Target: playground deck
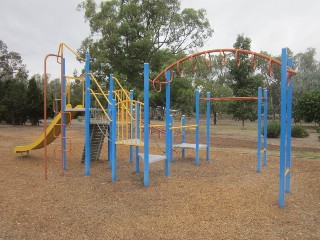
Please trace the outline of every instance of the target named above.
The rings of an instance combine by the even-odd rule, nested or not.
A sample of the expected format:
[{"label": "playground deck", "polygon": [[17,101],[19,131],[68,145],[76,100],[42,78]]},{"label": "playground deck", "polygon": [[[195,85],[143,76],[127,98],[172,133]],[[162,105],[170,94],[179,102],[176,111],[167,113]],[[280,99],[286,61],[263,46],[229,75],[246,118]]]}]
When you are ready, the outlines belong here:
[{"label": "playground deck", "polygon": [[[72,152],[68,154],[68,171],[61,178],[59,167],[53,160],[54,143],[49,146],[49,171],[48,180],[44,181],[43,150],[31,151],[28,157],[21,158],[11,152],[15,145],[29,142],[42,132],[42,128],[29,126],[15,127],[0,125],[0,239],[320,239],[320,145],[314,132],[306,139],[293,139],[293,178],[292,193],[286,195],[286,207],[280,210],[278,203],[279,171],[278,140],[270,140],[268,166],[262,168],[262,174],[256,173],[256,147],[255,136],[256,130],[247,125],[247,130],[235,130],[233,126],[213,127],[212,136],[212,161],[205,162],[205,151],[200,151],[200,166],[194,166],[194,150],[190,149],[186,150],[186,158],[182,160],[180,150],[174,153],[174,162],[171,166],[171,177],[164,177],[164,160],[150,165],[150,187],[143,187],[143,173],[134,173],[134,166],[129,163],[128,146],[118,146],[118,181],[112,184],[109,162],[102,160],[91,164],[91,176],[84,178],[84,168],[80,161],[84,142],[82,123],[75,122],[68,129],[68,136],[72,137]],[[155,141],[164,149],[164,139],[155,134],[150,141],[152,152],[161,155],[161,151]],[[205,136],[201,136],[200,142],[205,143]],[[106,157],[106,147],[101,154]],[[186,142],[194,142],[189,138]],[[176,138],[174,143],[179,144]]]}]

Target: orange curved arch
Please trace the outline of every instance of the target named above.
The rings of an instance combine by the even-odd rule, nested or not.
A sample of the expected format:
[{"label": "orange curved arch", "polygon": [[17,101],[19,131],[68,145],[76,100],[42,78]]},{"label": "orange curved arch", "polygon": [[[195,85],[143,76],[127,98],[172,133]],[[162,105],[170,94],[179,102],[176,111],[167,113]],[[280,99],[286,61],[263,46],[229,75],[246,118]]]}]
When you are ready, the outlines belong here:
[{"label": "orange curved arch", "polygon": [[[173,80],[173,74],[172,69],[174,68],[179,69],[179,64],[180,64],[187,60],[193,62],[194,59],[199,56],[204,55],[205,57],[205,62],[206,60],[206,56],[210,56],[211,59],[210,53],[219,53],[219,57],[221,58],[221,64],[226,61],[225,60],[225,53],[227,52],[232,53],[236,53],[236,63],[238,67],[240,64],[240,54],[244,54],[251,55],[252,65],[253,68],[257,67],[256,66],[256,57],[259,57],[267,60],[268,62],[268,73],[272,75],[273,68],[272,64],[276,64],[280,66],[281,66],[281,62],[278,60],[266,55],[259,53],[247,50],[241,49],[224,48],[222,49],[218,49],[208,50],[189,55],[181,59],[170,65],[156,76],[153,80],[151,80],[155,91],[160,93],[162,86],[162,85],[166,85],[168,82],[172,82]],[[297,72],[293,69],[291,67],[287,67],[287,71],[290,77],[296,74]],[[171,73],[171,77],[169,81],[166,77],[165,73],[169,70]],[[164,75],[165,81],[160,81],[160,80]],[[155,84],[159,84],[159,88],[157,90]]]}]

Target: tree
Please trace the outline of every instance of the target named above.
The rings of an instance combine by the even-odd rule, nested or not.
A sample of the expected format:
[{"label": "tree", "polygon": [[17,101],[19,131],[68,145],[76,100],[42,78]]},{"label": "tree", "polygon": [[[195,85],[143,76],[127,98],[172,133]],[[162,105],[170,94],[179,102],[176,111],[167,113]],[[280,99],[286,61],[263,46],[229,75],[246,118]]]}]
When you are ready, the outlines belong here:
[{"label": "tree", "polygon": [[22,63],[22,59],[20,54],[16,52],[8,52],[7,46],[1,39],[0,42],[0,81],[3,81],[7,79],[16,75],[18,75],[21,77],[27,78],[27,71],[24,64]]},{"label": "tree", "polygon": [[58,78],[51,80],[49,80],[50,75],[49,77],[48,75],[47,94],[47,116],[53,118],[55,114],[56,113],[60,111],[60,98],[61,100],[60,93],[61,86],[60,82],[60,79]]},{"label": "tree", "polygon": [[[213,62],[210,67],[206,65],[204,61],[204,57],[198,57],[198,62],[199,62],[198,66],[199,70],[193,73],[195,79],[193,83],[196,87],[196,88],[201,89],[201,93],[202,97],[206,97],[206,93],[209,92],[211,93],[211,97],[230,97],[234,94],[231,88],[227,83],[228,73],[225,69],[219,62],[219,56],[213,56],[212,59]],[[211,101],[211,107],[213,115],[213,121],[215,126],[217,123],[217,113],[227,113],[229,102],[225,101]],[[206,102],[201,100],[200,105],[200,110],[203,114],[206,110]]]},{"label": "tree", "polygon": [[4,107],[4,111],[2,116],[5,121],[10,124],[15,125],[20,124],[20,125],[25,123],[27,119],[26,102],[26,81],[18,79],[19,78],[13,78],[5,81],[4,86],[5,90],[4,95],[2,99],[2,104]]},{"label": "tree", "polygon": [[304,118],[300,111],[303,108],[299,105],[301,104],[300,98],[304,93],[308,94],[311,92],[318,90],[320,91],[320,63],[316,59],[317,54],[315,48],[308,48],[305,53],[299,53],[294,56],[294,67],[297,68],[298,72],[293,78],[293,117],[297,120]]},{"label": "tree", "polygon": [[27,90],[26,95],[27,105],[26,103],[28,117],[32,125],[38,125],[40,120],[43,115],[43,96],[41,91],[36,81],[36,77],[32,77],[29,81]]},{"label": "tree", "polygon": [[298,111],[299,117],[309,123],[311,122],[315,122],[319,124],[320,124],[320,90],[313,90],[315,91],[310,91],[302,94],[299,99],[298,102]]},{"label": "tree", "polygon": [[[244,127],[244,121],[246,120],[255,121],[257,118],[257,101],[232,101],[229,105],[229,113],[233,115],[233,117],[237,120],[242,121],[242,127]],[[263,80],[263,76],[261,75],[256,75],[254,76],[248,77],[248,82],[251,82],[247,86],[237,90],[237,96],[240,97],[257,96],[257,93],[258,87],[261,87]]]},{"label": "tree", "polygon": [[25,91],[27,83],[27,79],[28,75],[25,66],[22,62],[21,54],[14,52],[9,52],[7,46],[4,42],[0,40],[0,121],[4,120],[8,123],[17,124],[22,124],[26,121],[25,112]]},{"label": "tree", "polygon": [[183,78],[179,77],[178,77],[172,82],[171,89],[171,96],[172,108],[175,109],[180,109],[182,114],[187,115],[191,115],[193,111],[195,104],[195,90],[190,79]]},{"label": "tree", "polygon": [[[281,81],[281,70],[280,66],[276,65],[272,65],[272,74],[268,69],[268,64],[270,64],[266,60],[261,58],[257,58],[257,70],[260,71],[261,75],[264,77],[263,86],[268,89],[268,100],[270,109],[269,113],[273,115],[273,120],[275,120],[276,116],[276,114],[280,114],[280,103]],[[280,61],[281,61],[281,57],[279,56],[273,56],[270,54],[262,50],[261,54],[271,57]]]},{"label": "tree", "polygon": [[159,62],[159,58],[167,51],[174,53],[191,50],[196,47],[201,47],[208,38],[212,35],[213,31],[210,26],[209,22],[206,18],[206,11],[203,9],[198,10],[190,9],[180,9],[180,0],[129,0],[125,1],[115,0],[101,2],[100,9],[93,0],[87,0],[78,5],[78,9],[84,11],[85,19],[89,22],[91,30],[90,36],[83,41],[79,52],[84,53],[89,51],[93,59],[91,66],[92,70],[100,81],[105,78],[107,72],[111,72],[124,75],[127,82],[138,90],[142,90],[143,86],[143,80],[142,75],[144,62],[150,62],[151,72],[159,72],[163,62]]},{"label": "tree", "polygon": [[[263,76],[255,74],[255,70],[252,68],[250,60],[247,54],[240,55],[241,61],[239,66],[237,66],[235,59],[229,61],[229,78],[233,80],[231,80],[231,87],[233,91],[234,96],[240,97],[249,96],[257,96],[257,91],[258,87],[262,86],[263,80]],[[244,127],[244,122],[246,119],[253,121],[257,119],[256,102],[252,101],[238,101],[234,102],[231,102],[229,112],[237,120],[242,120],[242,127]],[[251,46],[251,40],[247,37],[242,36],[244,35],[238,35],[234,48],[241,49],[250,50]]]},{"label": "tree", "polygon": [[[207,81],[206,87],[203,92],[205,93],[208,91],[212,94],[211,97],[218,97],[216,98],[222,97],[220,98],[226,97],[230,97],[234,94],[233,93],[232,89],[226,84],[224,84],[218,81]],[[230,103],[229,101],[215,101],[211,102],[211,107],[213,115],[213,120],[215,126],[217,123],[217,114],[220,113],[228,113],[228,111]],[[203,97],[207,97],[205,96],[203,95]]]}]

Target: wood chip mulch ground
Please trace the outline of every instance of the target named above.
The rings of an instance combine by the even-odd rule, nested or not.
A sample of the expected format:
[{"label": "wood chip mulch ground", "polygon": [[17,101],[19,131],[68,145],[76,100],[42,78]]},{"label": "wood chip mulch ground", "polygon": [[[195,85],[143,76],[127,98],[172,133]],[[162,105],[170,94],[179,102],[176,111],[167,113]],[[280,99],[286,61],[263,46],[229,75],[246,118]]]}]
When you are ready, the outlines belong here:
[{"label": "wood chip mulch ground", "polygon": [[[105,160],[106,150],[104,146],[101,161],[91,163],[91,173],[89,177],[84,177],[84,167],[81,161],[83,146],[83,127],[71,126],[68,130],[68,134],[72,139],[72,150],[68,155],[68,170],[60,177],[60,165],[53,160],[53,149],[59,145],[55,143],[49,146],[50,159],[48,181],[44,180],[43,150],[31,151],[28,157],[21,158],[12,153],[14,146],[30,143],[41,133],[42,128],[29,126],[17,127],[0,125],[0,240],[23,239],[291,239],[320,239],[320,159],[293,158],[292,173],[292,192],[286,195],[285,208],[281,209],[278,205],[279,179],[279,158],[276,151],[269,154],[267,167],[263,167],[261,173],[256,173],[256,142],[240,147],[239,141],[227,139],[228,144],[234,144],[225,148],[218,146],[212,148],[211,161],[205,161],[205,153],[201,152],[199,167],[194,165],[194,151],[186,150],[187,158],[181,159],[179,149],[174,154],[174,161],[171,165],[171,173],[169,177],[164,176],[164,161],[150,165],[150,187],[143,187],[143,164],[140,173],[136,173],[133,165],[129,163],[129,150],[127,146],[117,147],[118,181],[112,184],[109,162]],[[150,152],[160,154],[162,145],[154,143]],[[222,142],[224,138],[212,138],[217,142]]]}]

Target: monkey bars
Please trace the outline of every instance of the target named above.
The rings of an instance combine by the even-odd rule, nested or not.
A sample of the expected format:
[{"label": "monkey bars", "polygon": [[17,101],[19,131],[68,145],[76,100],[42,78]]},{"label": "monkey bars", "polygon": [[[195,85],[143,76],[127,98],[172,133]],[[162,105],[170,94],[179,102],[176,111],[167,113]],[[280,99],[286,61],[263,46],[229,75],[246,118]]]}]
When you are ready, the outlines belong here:
[{"label": "monkey bars", "polygon": [[[240,66],[241,62],[241,54],[251,55],[250,59],[252,68],[255,69],[257,64],[256,62],[256,58],[259,57],[268,61],[268,74],[271,75],[273,74],[273,69],[274,65],[282,65],[281,61],[278,60],[266,55],[259,53],[247,50],[241,49],[224,48],[220,49],[216,49],[204,51],[189,55],[181,59],[170,65],[161,72],[151,81],[156,92],[160,92],[162,89],[162,85],[166,85],[172,82],[174,78],[174,74],[179,75],[183,74],[185,70],[185,62],[189,62],[190,68],[195,72],[198,68],[199,64],[198,57],[202,56],[204,60],[204,65],[207,67],[211,67],[213,64],[213,54],[218,54],[218,62],[221,66],[226,65],[227,57],[226,53],[233,53],[235,61],[237,66]],[[289,66],[286,66],[287,78],[291,80],[291,76],[295,75],[297,72]],[[159,89],[156,88],[157,83],[159,85]],[[166,76],[170,74],[170,78]],[[171,72],[167,75],[166,72]],[[160,81],[164,78],[164,80]]]}]

